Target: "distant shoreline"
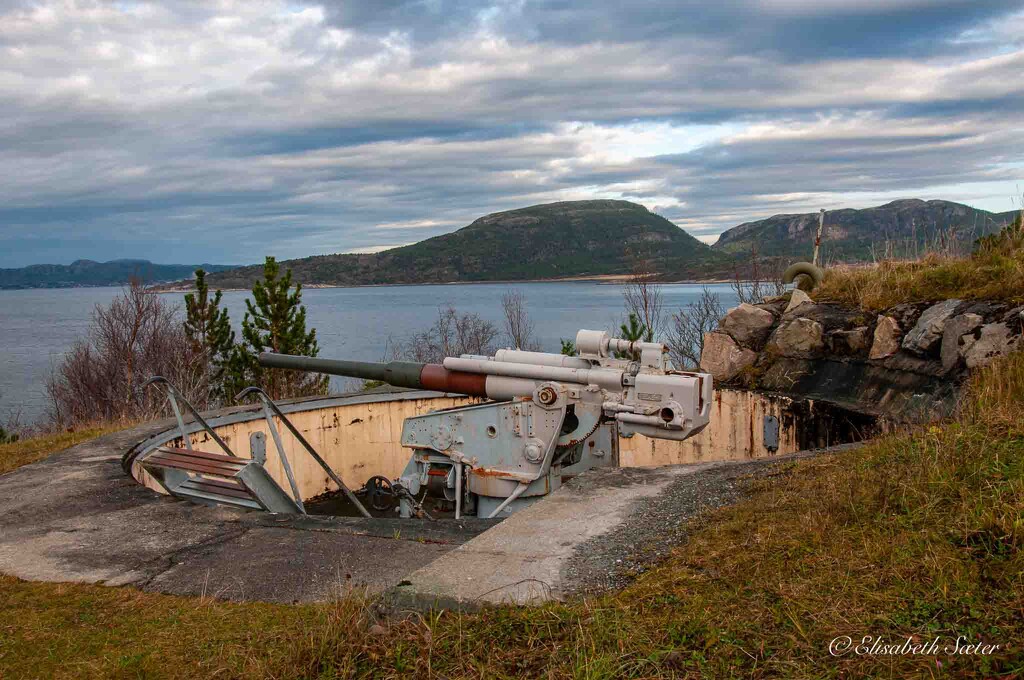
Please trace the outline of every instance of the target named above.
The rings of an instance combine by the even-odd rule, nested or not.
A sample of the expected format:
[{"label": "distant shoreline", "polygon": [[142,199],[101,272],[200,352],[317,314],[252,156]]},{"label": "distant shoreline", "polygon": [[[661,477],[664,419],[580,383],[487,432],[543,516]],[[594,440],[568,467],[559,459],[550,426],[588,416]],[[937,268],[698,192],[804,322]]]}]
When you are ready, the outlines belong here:
[{"label": "distant shoreline", "polygon": [[[501,284],[508,285],[542,283],[559,283],[590,282],[606,285],[627,283],[632,275],[622,275],[601,275],[538,279],[450,281],[444,282],[398,283],[364,284],[340,284],[302,283],[303,289],[370,288],[395,287],[470,285],[490,285]],[[665,285],[708,285],[732,283],[734,279],[723,279],[707,279],[660,281],[654,283]],[[159,285],[152,288],[159,293],[187,293],[195,290],[194,286],[174,285]],[[248,292],[252,289],[239,287],[219,288],[213,287],[224,292]]]}]

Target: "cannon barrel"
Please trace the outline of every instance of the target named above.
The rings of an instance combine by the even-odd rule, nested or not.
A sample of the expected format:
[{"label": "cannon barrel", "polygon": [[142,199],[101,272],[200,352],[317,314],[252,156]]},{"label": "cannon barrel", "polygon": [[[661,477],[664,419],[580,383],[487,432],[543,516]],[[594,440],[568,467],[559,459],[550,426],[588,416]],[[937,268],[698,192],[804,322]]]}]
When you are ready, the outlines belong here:
[{"label": "cannon barrel", "polygon": [[339,360],[271,353],[261,353],[258,358],[260,365],[271,368],[303,371],[368,380],[380,381],[396,387],[433,390],[477,396],[488,396],[486,386],[486,375],[449,370],[438,364],[398,361],[381,363]]},{"label": "cannon barrel", "polygon": [[420,377],[424,364],[414,362],[394,361],[385,363],[339,360],[272,353],[260,353],[259,362],[263,367],[321,373],[338,376],[380,381],[397,387],[422,388]]}]

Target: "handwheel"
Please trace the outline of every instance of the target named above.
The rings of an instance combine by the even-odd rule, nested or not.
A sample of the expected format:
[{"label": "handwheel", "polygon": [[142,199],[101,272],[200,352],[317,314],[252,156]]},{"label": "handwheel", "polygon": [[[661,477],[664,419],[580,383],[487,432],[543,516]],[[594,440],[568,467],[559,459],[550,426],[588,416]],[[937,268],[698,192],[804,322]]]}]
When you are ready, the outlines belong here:
[{"label": "handwheel", "polygon": [[378,475],[368,479],[364,487],[366,493],[366,497],[371,507],[376,510],[383,511],[389,510],[393,507],[395,499],[395,493],[390,480],[383,476]]}]

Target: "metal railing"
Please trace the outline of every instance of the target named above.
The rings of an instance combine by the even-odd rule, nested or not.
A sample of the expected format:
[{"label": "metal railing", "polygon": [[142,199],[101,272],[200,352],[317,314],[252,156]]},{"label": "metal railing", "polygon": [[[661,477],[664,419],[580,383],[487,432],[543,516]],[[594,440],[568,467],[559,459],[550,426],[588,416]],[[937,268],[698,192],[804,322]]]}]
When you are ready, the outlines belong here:
[{"label": "metal railing", "polygon": [[246,388],[234,398],[239,401],[248,396],[254,394],[262,401],[264,414],[297,503],[304,515],[305,512],[290,465],[287,459],[279,431],[273,419],[275,414],[312,458],[320,465],[330,478],[342,491],[348,499],[365,518],[373,517],[339,476],[333,470],[277,406],[265,391],[258,387],[253,386]]},{"label": "metal railing", "polygon": [[170,381],[161,376],[152,376],[142,387],[143,391],[152,384],[162,385],[167,390],[169,402],[178,424],[180,434],[183,440],[183,445],[187,450],[192,451],[192,445],[182,417],[179,401],[186,407],[193,417],[227,455],[234,457],[238,457],[212,428],[187,399],[177,389]]}]

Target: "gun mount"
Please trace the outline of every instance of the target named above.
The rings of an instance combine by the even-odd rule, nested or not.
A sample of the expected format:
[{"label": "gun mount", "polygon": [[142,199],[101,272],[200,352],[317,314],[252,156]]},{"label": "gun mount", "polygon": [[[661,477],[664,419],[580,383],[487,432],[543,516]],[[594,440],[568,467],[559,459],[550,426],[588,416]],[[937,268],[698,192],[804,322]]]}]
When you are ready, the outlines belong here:
[{"label": "gun mount", "polygon": [[488,398],[490,402],[438,411],[405,420],[401,443],[414,451],[402,475],[388,485],[380,477],[373,480],[375,498],[385,488],[397,498],[402,518],[421,513],[424,498],[444,499],[454,505],[455,516],[473,513],[482,517],[495,517],[515,511],[557,489],[564,478],[592,468],[618,465],[618,436],[642,435],[660,439],[683,440],[697,433],[709,423],[713,379],[708,374],[674,370],[663,344],[612,338],[603,331],[580,330],[576,338],[577,356],[504,349],[491,356],[466,355],[446,358],[439,364],[397,361],[380,363],[335,360],[264,353],[258,359],[264,367],[299,370],[380,381],[399,387],[433,390]]}]

